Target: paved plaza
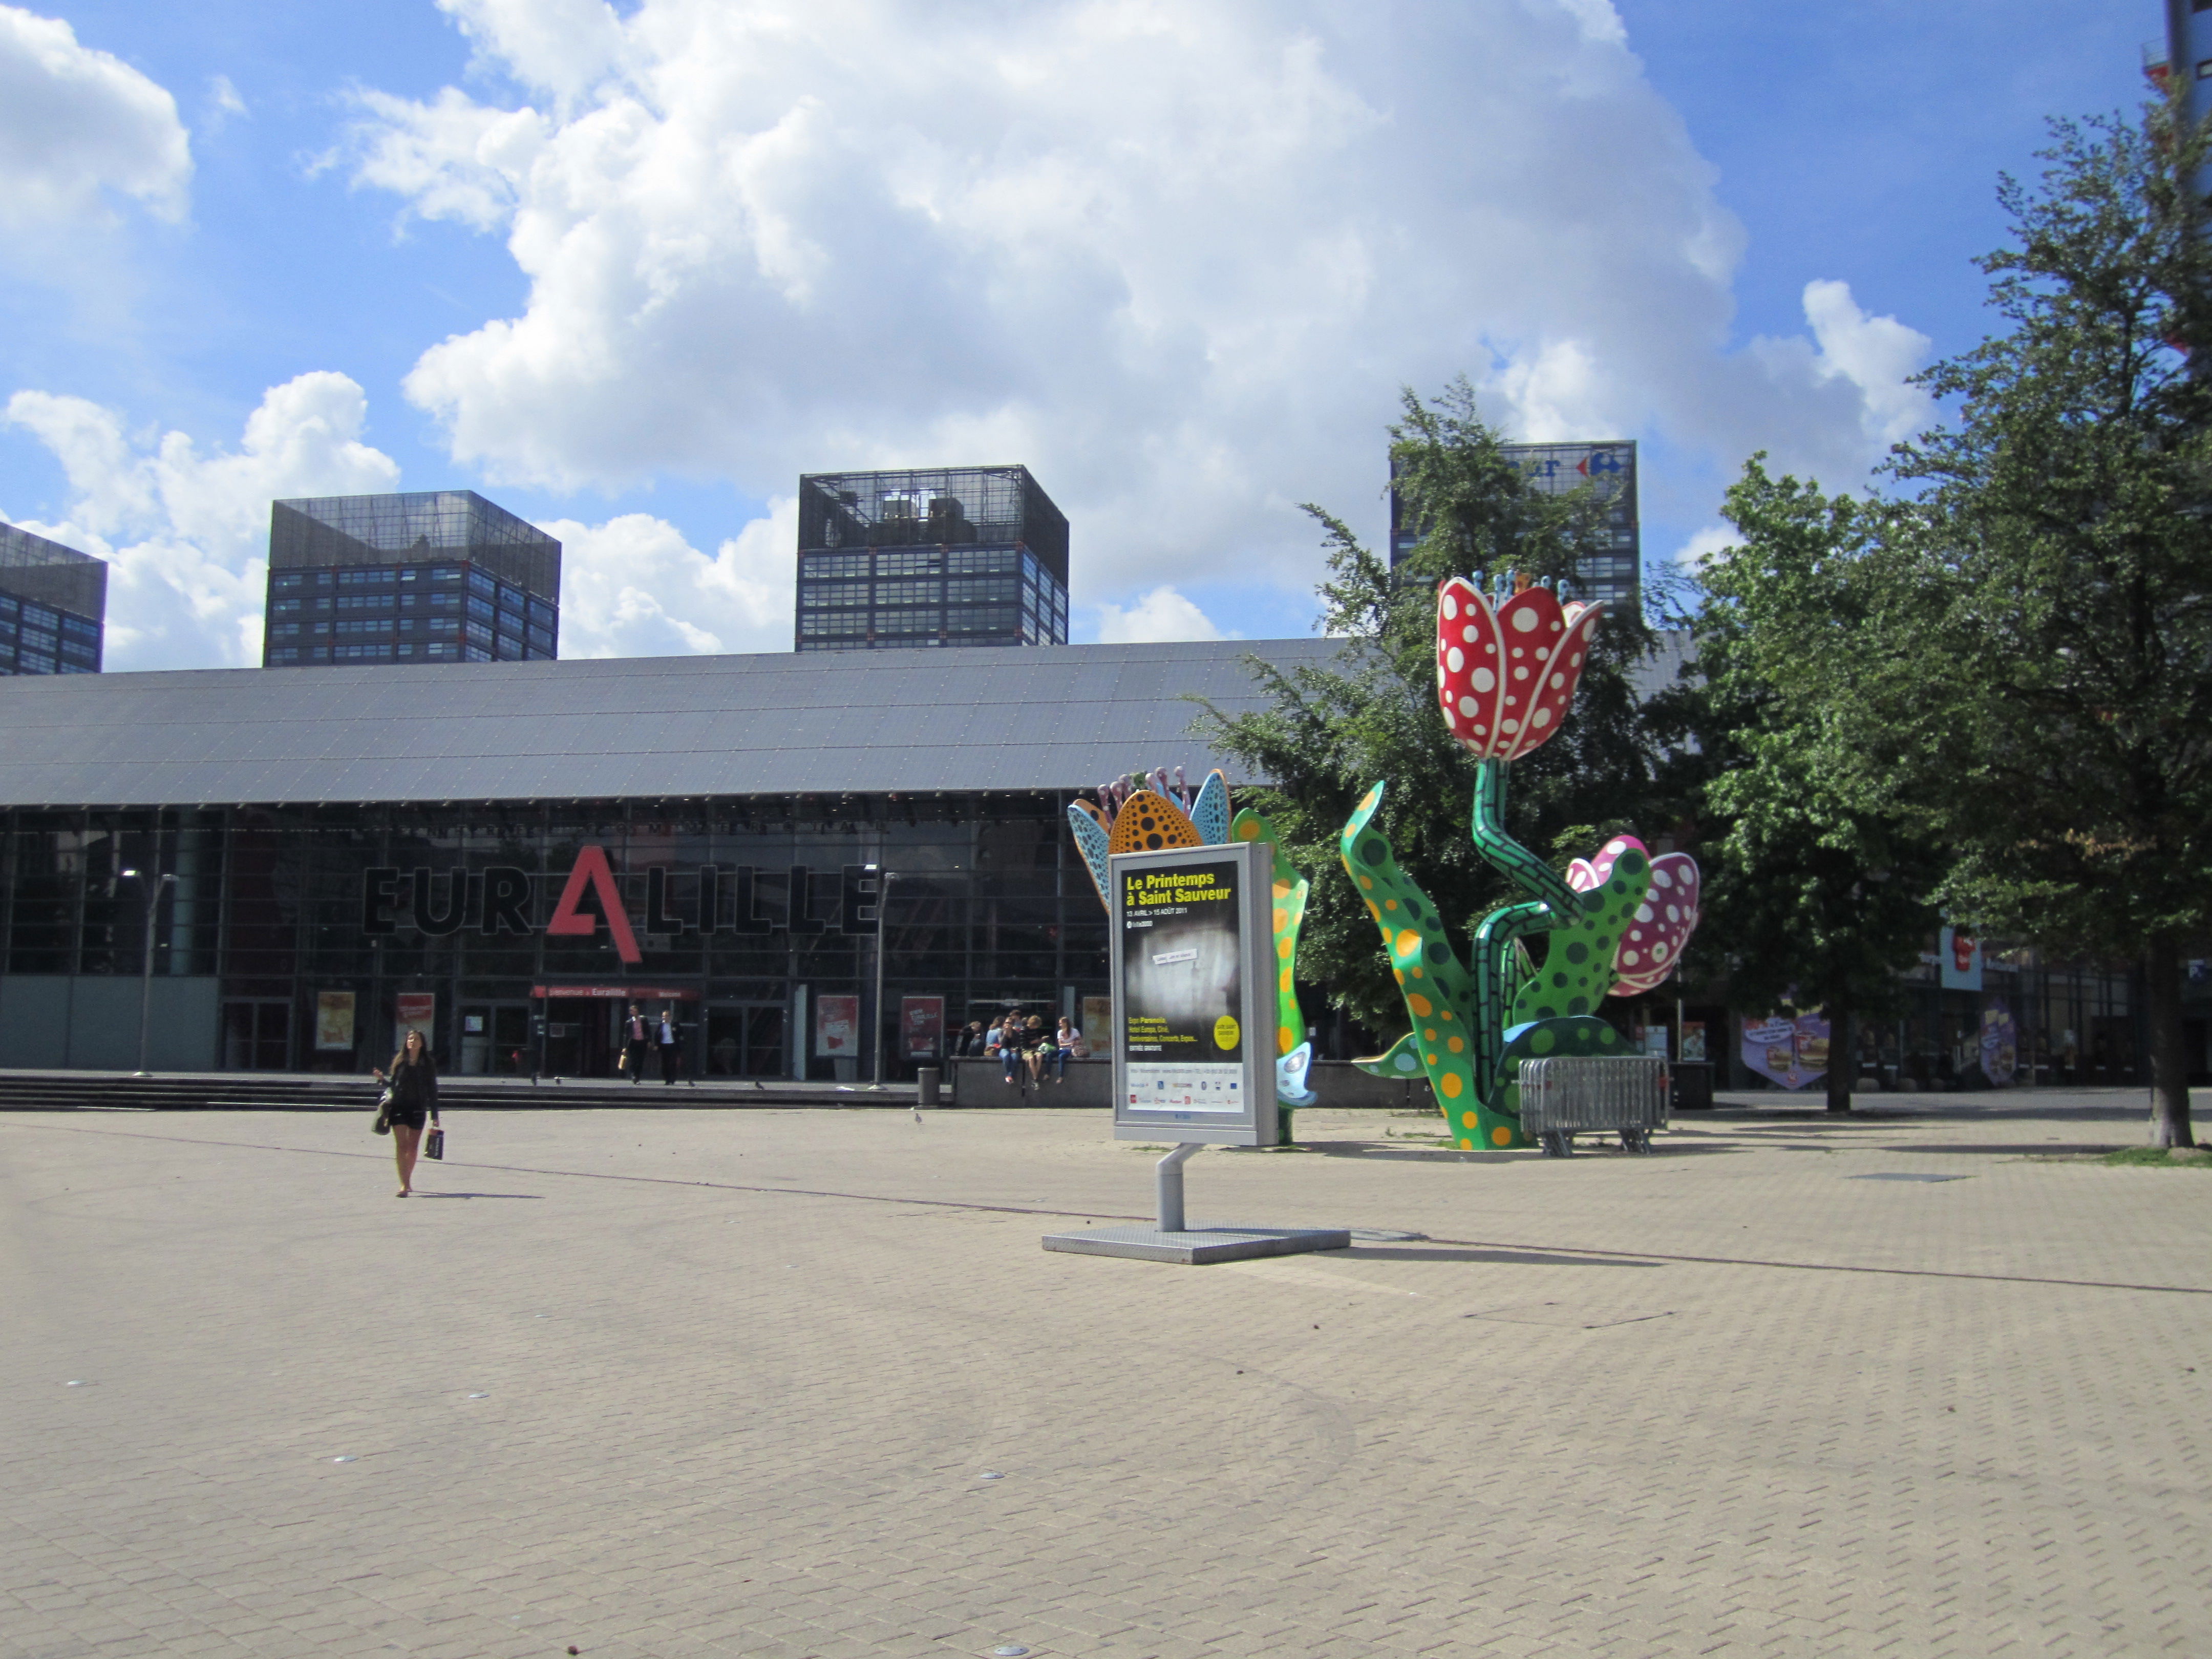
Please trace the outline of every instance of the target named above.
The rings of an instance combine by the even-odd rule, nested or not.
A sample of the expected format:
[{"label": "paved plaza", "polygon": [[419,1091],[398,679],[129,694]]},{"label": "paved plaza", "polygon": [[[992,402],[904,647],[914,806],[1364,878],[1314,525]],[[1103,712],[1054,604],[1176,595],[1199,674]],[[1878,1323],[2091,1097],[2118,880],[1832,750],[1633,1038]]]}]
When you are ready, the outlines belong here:
[{"label": "paved plaza", "polygon": [[1155,1152],[1114,1144],[1100,1112],[660,1109],[450,1114],[453,1157],[404,1202],[365,1113],[0,1114],[0,1653],[15,1659],[115,1656],[1292,1656],[2212,1654],[2212,1170],[2106,1166],[2088,1154],[2142,1139],[2140,1091],[1873,1099],[1850,1120],[1778,1109],[1686,1119],[1648,1158],[1452,1153],[1425,1116],[1305,1112],[1310,1153],[1205,1152],[1188,1169],[1194,1218],[1364,1229],[1350,1251],[1200,1268],[1044,1252],[1044,1232],[1146,1217]]}]

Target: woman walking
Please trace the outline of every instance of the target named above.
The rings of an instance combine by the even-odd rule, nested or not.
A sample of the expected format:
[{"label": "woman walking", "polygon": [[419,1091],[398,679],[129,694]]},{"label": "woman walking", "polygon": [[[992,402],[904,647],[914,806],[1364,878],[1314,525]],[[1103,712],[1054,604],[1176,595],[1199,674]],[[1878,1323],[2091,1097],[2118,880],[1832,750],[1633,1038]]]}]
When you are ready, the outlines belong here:
[{"label": "woman walking", "polygon": [[[389,1115],[399,1183],[398,1198],[411,1194],[411,1180],[426,1121],[434,1126],[438,1123],[437,1077],[434,1061],[419,1029],[409,1028],[399,1052],[393,1057],[388,1079],[393,1096]],[[379,1067],[373,1073],[380,1083],[387,1081],[387,1073]]]}]

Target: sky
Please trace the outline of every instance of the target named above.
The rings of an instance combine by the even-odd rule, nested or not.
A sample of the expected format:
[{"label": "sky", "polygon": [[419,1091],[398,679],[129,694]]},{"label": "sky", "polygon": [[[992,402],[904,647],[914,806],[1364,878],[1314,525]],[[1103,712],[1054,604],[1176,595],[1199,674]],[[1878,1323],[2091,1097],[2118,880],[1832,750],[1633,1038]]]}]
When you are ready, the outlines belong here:
[{"label": "sky", "polygon": [[257,663],[272,497],[472,487],[563,539],[562,655],[788,650],[799,474],[880,466],[1026,463],[1072,520],[1072,626],[1077,641],[1294,636],[1312,629],[1321,559],[1310,501],[1383,542],[1386,433],[1404,387],[1431,394],[1463,373],[1509,437],[1638,440],[1647,568],[1723,545],[1719,497],[1753,452],[1832,489],[1862,487],[1888,446],[1938,416],[1908,377],[1989,327],[1975,257],[2003,243],[1997,174],[2035,173],[2045,118],[2134,108],[2160,6],[2019,0],[1792,7],[1757,0],[198,0],[0,5],[0,518],[110,560],[110,670]]}]

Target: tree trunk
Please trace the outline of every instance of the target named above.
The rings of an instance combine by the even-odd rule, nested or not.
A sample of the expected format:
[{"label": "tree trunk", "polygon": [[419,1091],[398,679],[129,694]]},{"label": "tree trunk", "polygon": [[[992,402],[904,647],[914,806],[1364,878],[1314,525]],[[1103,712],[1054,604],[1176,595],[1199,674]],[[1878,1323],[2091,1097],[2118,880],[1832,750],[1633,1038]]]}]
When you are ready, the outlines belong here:
[{"label": "tree trunk", "polygon": [[2182,1004],[2183,969],[2180,938],[2173,933],[2153,933],[2145,947],[2144,975],[2152,1080],[2150,1145],[2166,1148],[2194,1146],[2188,1087],[2188,1062]]},{"label": "tree trunk", "polygon": [[1852,1109],[1852,1096],[1856,1068],[1856,1054],[1852,1044],[1852,1017],[1849,1009],[1832,999],[1823,1011],[1830,1026],[1828,1066],[1826,1075],[1826,1109],[1831,1112],[1850,1112]]}]

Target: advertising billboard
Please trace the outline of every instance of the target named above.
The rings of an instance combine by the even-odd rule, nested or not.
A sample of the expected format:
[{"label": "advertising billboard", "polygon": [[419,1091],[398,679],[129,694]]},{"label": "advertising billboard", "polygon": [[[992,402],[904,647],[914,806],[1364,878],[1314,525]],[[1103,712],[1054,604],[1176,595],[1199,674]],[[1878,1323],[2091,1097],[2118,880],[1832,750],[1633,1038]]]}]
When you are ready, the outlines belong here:
[{"label": "advertising billboard", "polygon": [[1980,992],[1984,988],[1984,963],[1978,939],[1966,929],[1947,927],[1942,929],[1938,949],[1940,981],[1942,988]]},{"label": "advertising billboard", "polygon": [[1828,1069],[1830,1036],[1829,1023],[1818,1015],[1741,1019],[1739,1056],[1745,1068],[1789,1090],[1799,1090],[1823,1078]]},{"label": "advertising billboard", "polygon": [[314,1048],[319,1051],[350,1051],[355,1048],[356,993],[349,991],[325,991],[318,994]]},{"label": "advertising billboard", "polygon": [[934,1060],[939,1057],[945,1022],[945,999],[940,995],[930,996],[905,996],[901,999],[900,1029],[904,1055],[910,1060]]},{"label": "advertising billboard", "polygon": [[815,1054],[818,1057],[858,1059],[860,1050],[860,997],[853,994],[826,994],[817,997],[815,1006]]},{"label": "advertising billboard", "polygon": [[1241,843],[1121,854],[1109,860],[1116,1138],[1271,1146],[1279,1137],[1273,1085],[1272,933],[1269,916],[1272,848],[1264,843]]}]

